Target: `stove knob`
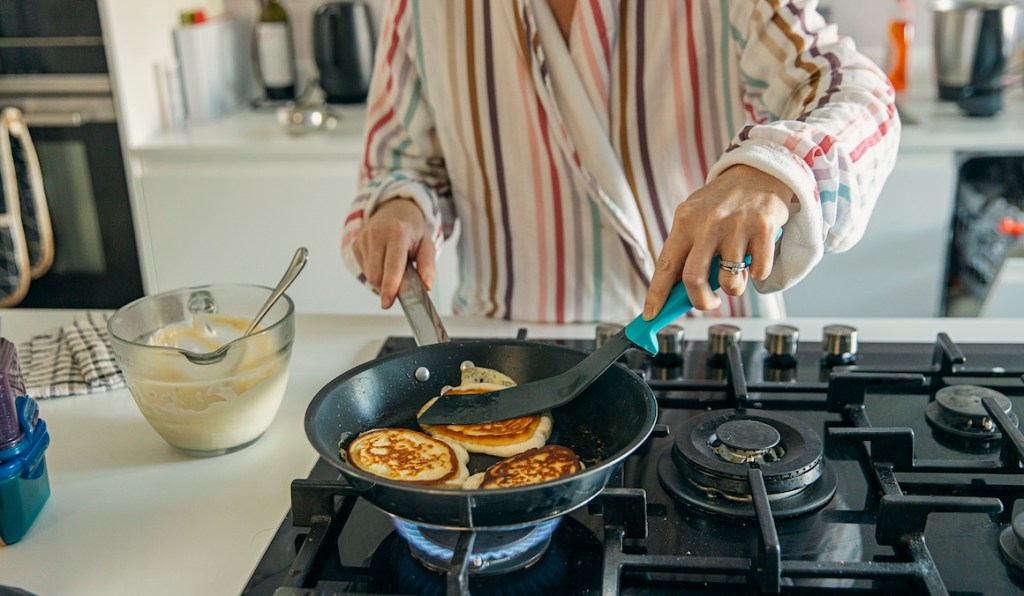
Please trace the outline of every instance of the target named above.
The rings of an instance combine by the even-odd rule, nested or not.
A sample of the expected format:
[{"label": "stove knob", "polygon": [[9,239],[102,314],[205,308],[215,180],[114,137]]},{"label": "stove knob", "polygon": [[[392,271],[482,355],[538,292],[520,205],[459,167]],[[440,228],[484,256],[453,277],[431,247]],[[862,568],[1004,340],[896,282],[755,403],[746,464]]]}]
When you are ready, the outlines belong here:
[{"label": "stove knob", "polygon": [[795,358],[797,352],[799,339],[799,332],[797,328],[789,325],[771,325],[766,328],[765,347],[766,347],[770,357],[783,358]]},{"label": "stove knob", "polygon": [[673,355],[682,357],[684,353],[685,330],[682,326],[675,324],[670,324],[657,332],[658,355]]},{"label": "stove knob", "polygon": [[737,326],[725,324],[717,324],[708,327],[708,335],[709,351],[712,356],[720,356],[724,357],[727,353],[730,345],[739,343],[741,339],[741,329]]},{"label": "stove knob", "polygon": [[827,359],[840,361],[851,361],[855,358],[858,348],[856,328],[846,325],[834,324],[825,326],[823,329],[822,347],[825,353]]},{"label": "stove knob", "polygon": [[684,327],[674,324],[670,324],[657,332],[658,353],[651,360],[651,374],[658,379],[666,380],[682,378],[683,374],[683,360],[685,349],[684,341],[685,337]]},{"label": "stove knob", "polygon": [[620,324],[610,323],[601,323],[596,326],[595,335],[595,349],[599,348],[621,331],[623,330],[624,326]]}]

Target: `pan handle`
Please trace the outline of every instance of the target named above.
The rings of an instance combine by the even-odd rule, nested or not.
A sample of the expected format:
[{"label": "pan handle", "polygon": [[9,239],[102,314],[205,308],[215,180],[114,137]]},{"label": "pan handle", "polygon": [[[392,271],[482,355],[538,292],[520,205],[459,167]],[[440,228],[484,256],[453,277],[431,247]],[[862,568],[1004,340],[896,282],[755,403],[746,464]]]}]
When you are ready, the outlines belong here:
[{"label": "pan handle", "polygon": [[438,343],[446,343],[450,340],[442,321],[429,296],[415,268],[410,262],[406,268],[398,298],[417,342],[420,346]]}]

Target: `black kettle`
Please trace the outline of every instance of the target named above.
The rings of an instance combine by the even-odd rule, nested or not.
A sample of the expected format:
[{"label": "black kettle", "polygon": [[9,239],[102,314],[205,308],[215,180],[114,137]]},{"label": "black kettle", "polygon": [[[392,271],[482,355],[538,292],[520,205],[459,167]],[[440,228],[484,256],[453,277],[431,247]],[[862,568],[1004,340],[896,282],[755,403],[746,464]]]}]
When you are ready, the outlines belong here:
[{"label": "black kettle", "polygon": [[359,103],[365,101],[372,73],[374,47],[376,39],[367,3],[359,0],[348,0],[324,3],[317,8],[313,21],[313,41],[315,62],[319,72],[319,83],[325,94],[327,102],[336,104]]}]

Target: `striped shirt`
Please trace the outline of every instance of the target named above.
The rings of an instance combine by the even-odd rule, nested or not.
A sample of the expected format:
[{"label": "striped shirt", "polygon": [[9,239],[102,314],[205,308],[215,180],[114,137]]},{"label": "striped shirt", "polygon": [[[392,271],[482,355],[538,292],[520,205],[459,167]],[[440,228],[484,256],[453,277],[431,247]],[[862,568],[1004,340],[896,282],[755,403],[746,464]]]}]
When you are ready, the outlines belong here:
[{"label": "striped shirt", "polygon": [[[654,262],[668,234],[676,204],[733,164],[748,164],[788,183],[796,197],[770,277],[740,298],[724,297],[718,316],[779,316],[779,292],[800,280],[828,252],[844,251],[860,240],[883,183],[894,165],[900,127],[892,87],[882,72],[813,10],[814,1],[748,0],[577,0],[566,51],[581,81],[580,96],[560,103],[552,82],[552,40],[538,33],[539,11],[550,11],[543,0],[390,0],[386,8],[369,97],[359,192],[345,221],[342,243],[346,265],[360,275],[350,247],[368,217],[383,201],[406,196],[421,206],[439,244],[458,230],[459,280],[453,306],[454,312],[542,322],[625,321],[640,312]],[[612,201],[566,125],[567,105],[591,107],[628,183],[630,220]]]}]

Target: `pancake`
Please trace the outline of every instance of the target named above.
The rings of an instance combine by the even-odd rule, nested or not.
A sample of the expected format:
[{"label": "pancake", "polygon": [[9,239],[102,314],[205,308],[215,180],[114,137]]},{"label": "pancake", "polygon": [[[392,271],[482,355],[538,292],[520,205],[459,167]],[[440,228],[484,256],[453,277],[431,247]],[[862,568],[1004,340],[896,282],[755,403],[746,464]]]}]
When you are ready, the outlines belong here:
[{"label": "pancake", "polygon": [[484,472],[470,476],[462,488],[471,489],[480,488],[484,489],[517,487],[556,479],[582,470],[583,466],[574,452],[566,447],[558,445],[550,445],[537,449],[532,449],[515,456],[503,460],[491,466]]},{"label": "pancake", "polygon": [[493,369],[471,365],[464,365],[461,369],[461,385],[471,385],[480,383],[484,383],[506,387],[515,386],[517,383],[505,374]]},{"label": "pancake", "polygon": [[412,430],[401,428],[385,428],[371,430],[361,434],[352,441],[343,455],[351,465],[370,473],[384,478],[422,485],[460,487],[468,476],[468,453],[461,447]]},{"label": "pancake", "polygon": [[[511,457],[527,450],[544,446],[552,431],[552,419],[549,412],[488,423],[468,425],[437,425],[419,424],[424,431],[434,437],[460,445],[469,452],[486,454],[501,457]],[[498,384],[478,382],[460,385],[447,391],[445,395],[452,394],[460,395],[496,391],[508,387]],[[421,415],[439,398],[433,398],[422,407],[416,416]]]}]

